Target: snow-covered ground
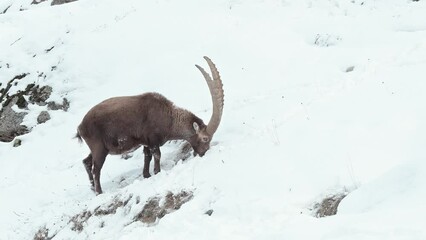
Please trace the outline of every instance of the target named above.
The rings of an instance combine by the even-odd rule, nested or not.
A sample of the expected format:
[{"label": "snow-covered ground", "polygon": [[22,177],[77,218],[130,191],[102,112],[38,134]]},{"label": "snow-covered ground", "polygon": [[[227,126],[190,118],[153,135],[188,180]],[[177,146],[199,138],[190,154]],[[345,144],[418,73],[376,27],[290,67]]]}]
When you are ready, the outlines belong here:
[{"label": "snow-covered ground", "polygon": [[[51,7],[49,2],[31,6],[31,0],[19,1],[28,11],[19,11],[14,7],[0,17],[0,82],[4,84],[18,74],[29,73],[18,85],[33,83],[53,86],[52,100],[70,99],[71,105],[68,111],[50,111],[52,119],[37,126],[35,118],[46,106],[30,105],[24,124],[33,128],[31,133],[21,136],[22,146],[14,148],[11,143],[0,143],[0,239],[32,239],[37,231],[44,226],[58,239],[353,239],[426,239],[426,13],[426,1],[390,0],[277,0],[221,1],[193,0],[179,1],[87,0]],[[162,172],[148,179],[142,178],[143,154],[141,148],[128,160],[109,155],[100,175],[104,194],[97,196],[92,192],[81,160],[89,153],[87,146],[73,139],[77,127],[84,115],[92,106],[109,97],[153,91],[159,92],[207,121],[211,113],[211,101],[206,84],[194,64],[206,67],[203,55],[209,56],[216,64],[224,81],[225,105],[222,123],[214,137],[212,147],[203,158],[197,157],[177,162],[178,143],[167,143],[162,149]],[[194,191],[193,199],[152,226],[132,221],[148,198],[182,190]],[[72,216],[107,204],[116,197],[125,198],[132,195],[130,204],[113,215],[91,217],[81,232],[71,230],[69,221]],[[327,194],[350,191],[339,207],[337,216],[316,219],[310,208]],[[12,1],[0,0],[0,7],[6,7]],[[20,89],[12,86],[11,93]],[[211,217],[204,213],[213,210]]]}]

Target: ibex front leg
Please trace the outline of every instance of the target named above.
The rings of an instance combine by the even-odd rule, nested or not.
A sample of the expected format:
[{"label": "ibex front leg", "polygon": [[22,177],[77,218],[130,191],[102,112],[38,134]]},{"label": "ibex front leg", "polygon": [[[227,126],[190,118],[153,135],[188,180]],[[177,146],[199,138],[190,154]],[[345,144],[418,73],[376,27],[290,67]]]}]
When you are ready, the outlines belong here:
[{"label": "ibex front leg", "polygon": [[151,151],[154,157],[154,174],[156,174],[160,172],[160,161],[161,155],[160,148],[157,146],[153,148],[151,148]]},{"label": "ibex front leg", "polygon": [[152,155],[151,150],[147,147],[145,145],[143,150],[145,157],[144,161],[143,176],[145,178],[149,178],[151,176],[149,172],[149,168],[152,157]]}]

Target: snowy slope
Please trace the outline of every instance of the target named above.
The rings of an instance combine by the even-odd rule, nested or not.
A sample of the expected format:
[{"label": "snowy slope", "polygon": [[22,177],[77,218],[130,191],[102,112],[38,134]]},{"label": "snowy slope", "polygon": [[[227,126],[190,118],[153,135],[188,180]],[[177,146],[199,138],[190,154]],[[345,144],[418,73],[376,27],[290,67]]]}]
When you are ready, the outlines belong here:
[{"label": "snowy slope", "polygon": [[[70,99],[71,105],[68,111],[51,111],[51,121],[36,126],[35,117],[47,107],[30,105],[24,124],[34,127],[31,133],[20,137],[23,145],[14,149],[11,143],[0,143],[0,239],[31,239],[43,225],[58,239],[403,239],[426,239],[425,225],[426,173],[424,144],[426,140],[426,70],[426,3],[401,0],[334,1],[330,0],[280,1],[165,1],[111,0],[97,1],[81,0],[70,4],[52,7],[39,5],[22,12],[13,11],[0,15],[0,77],[2,83],[23,72],[30,73],[19,84],[34,83],[53,86],[52,100]],[[203,78],[193,64],[205,65],[203,55],[211,57],[221,73],[225,91],[225,106],[223,118],[212,147],[203,158],[197,157],[182,161],[176,158],[178,143],[167,143],[162,149],[162,172],[148,179],[142,179],[143,153],[139,149],[128,161],[116,156],[109,156],[102,170],[101,182],[105,193],[97,196],[92,192],[81,160],[89,153],[86,145],[78,143],[73,137],[83,116],[92,106],[109,97],[152,91],[160,92],[179,105],[188,109],[207,121],[211,113],[210,99]],[[183,189],[194,191],[193,199],[152,226],[132,221],[148,198]],[[69,223],[71,217],[84,211],[107,205],[116,197],[124,199],[131,195],[130,205],[113,215],[90,218],[81,232],[73,231]],[[337,216],[319,219],[312,216],[311,206],[329,193],[338,192],[343,189],[351,192],[341,203]],[[0,0],[0,7],[10,1]],[[47,78],[37,77],[43,71]],[[212,209],[213,215],[203,214]]]}]

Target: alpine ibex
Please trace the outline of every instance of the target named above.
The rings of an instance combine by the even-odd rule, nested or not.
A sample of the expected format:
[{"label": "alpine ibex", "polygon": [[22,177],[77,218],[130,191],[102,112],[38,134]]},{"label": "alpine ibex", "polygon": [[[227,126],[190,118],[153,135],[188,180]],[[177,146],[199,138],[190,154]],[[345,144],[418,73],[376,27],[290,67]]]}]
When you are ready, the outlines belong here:
[{"label": "alpine ibex", "polygon": [[85,116],[78,127],[76,136],[81,142],[83,138],[90,149],[90,154],[83,161],[93,189],[98,195],[102,193],[100,182],[100,171],[108,154],[124,154],[135,150],[143,145],[144,159],[143,177],[150,178],[149,167],[152,156],[154,156],[154,174],[160,173],[160,146],[170,140],[185,140],[190,143],[194,151],[194,156],[198,155],[203,156],[210,147],[210,142],[220,123],[224,104],[224,98],[223,85],[218,72],[214,64],[208,57],[204,57],[208,64],[213,78],[201,67],[196,65],[203,75],[208,85],[213,103],[213,112],[210,120],[207,125],[198,117],[189,111],[176,106],[169,100],[160,94],[152,92],[134,96],[127,96],[110,98],[93,107]]}]

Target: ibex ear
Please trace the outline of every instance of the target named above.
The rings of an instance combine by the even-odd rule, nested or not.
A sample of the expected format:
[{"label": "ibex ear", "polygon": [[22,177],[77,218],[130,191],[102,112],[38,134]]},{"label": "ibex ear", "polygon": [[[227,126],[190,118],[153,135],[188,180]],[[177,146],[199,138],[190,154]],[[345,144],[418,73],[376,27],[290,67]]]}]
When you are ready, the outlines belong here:
[{"label": "ibex ear", "polygon": [[199,125],[195,122],[193,122],[193,127],[197,134],[198,134],[199,130]]}]

